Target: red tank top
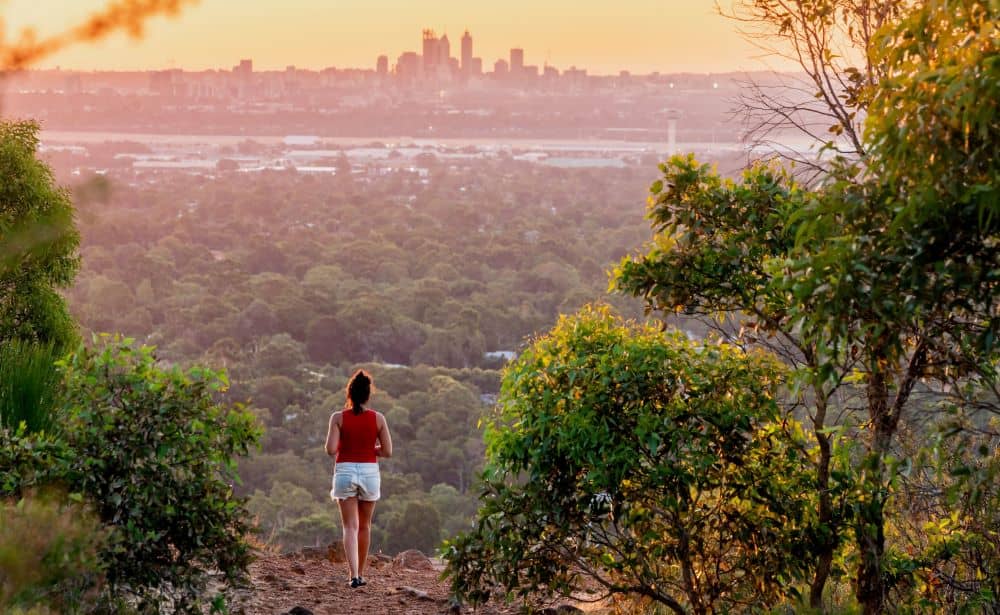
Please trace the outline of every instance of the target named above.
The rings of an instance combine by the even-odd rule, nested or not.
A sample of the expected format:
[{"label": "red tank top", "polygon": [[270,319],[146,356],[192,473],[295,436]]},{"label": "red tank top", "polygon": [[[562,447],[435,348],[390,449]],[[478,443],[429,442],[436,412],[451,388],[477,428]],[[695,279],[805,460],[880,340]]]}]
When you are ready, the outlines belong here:
[{"label": "red tank top", "polygon": [[340,439],[336,462],[371,463],[378,462],[375,453],[375,446],[378,434],[377,415],[375,411],[367,409],[357,416],[351,409],[345,409],[342,413],[342,420],[340,430]]}]

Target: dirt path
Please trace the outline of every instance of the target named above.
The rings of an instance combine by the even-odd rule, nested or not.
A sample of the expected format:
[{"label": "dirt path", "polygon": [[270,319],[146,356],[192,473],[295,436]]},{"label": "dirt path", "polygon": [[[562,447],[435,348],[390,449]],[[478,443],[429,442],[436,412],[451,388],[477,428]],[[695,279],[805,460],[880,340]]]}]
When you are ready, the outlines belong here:
[{"label": "dirt path", "polygon": [[[447,582],[440,579],[442,565],[414,553],[407,557],[405,553],[394,560],[386,557],[375,557],[366,576],[368,585],[353,590],[348,586],[346,564],[329,562],[323,549],[307,549],[302,552],[285,555],[263,554],[250,568],[253,590],[243,594],[233,612],[248,615],[309,615],[342,615],[362,613],[373,615],[427,615],[443,613],[474,613],[482,615],[510,615],[520,612],[516,606],[507,607],[491,605],[474,610],[468,608],[456,609],[450,604]],[[565,607],[559,613],[581,612]]]}]

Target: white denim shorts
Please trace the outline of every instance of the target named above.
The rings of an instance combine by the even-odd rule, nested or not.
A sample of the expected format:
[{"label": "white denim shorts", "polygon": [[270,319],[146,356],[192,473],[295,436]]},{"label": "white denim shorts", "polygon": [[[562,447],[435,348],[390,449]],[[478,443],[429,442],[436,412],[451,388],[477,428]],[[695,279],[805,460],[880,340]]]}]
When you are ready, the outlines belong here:
[{"label": "white denim shorts", "polygon": [[380,497],[380,476],[378,463],[366,463],[342,462],[336,464],[332,489],[330,493],[332,499],[339,500],[355,497],[364,501],[377,501]]}]

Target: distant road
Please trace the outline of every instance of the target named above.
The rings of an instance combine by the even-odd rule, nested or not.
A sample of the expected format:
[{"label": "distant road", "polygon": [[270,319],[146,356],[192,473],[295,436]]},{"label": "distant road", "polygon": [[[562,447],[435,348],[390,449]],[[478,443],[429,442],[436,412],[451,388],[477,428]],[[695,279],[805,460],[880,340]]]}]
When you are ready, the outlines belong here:
[{"label": "distant road", "polygon": [[[397,137],[320,137],[319,141],[324,145],[335,145],[347,147],[357,147],[378,142],[390,147],[404,146],[457,148],[472,147],[479,149],[509,149],[559,151],[601,151],[666,153],[666,143],[617,140],[583,139],[435,138],[413,138],[401,136]],[[266,145],[284,145],[284,136],[159,134],[152,133],[104,132],[43,130],[41,134],[42,142],[48,144],[87,144],[126,141],[138,142],[153,146],[182,146],[205,145],[221,147],[237,145],[245,141],[252,141]],[[677,151],[738,150],[741,144],[721,141],[715,143],[705,142],[677,143]],[[303,147],[291,143],[289,147]]]}]

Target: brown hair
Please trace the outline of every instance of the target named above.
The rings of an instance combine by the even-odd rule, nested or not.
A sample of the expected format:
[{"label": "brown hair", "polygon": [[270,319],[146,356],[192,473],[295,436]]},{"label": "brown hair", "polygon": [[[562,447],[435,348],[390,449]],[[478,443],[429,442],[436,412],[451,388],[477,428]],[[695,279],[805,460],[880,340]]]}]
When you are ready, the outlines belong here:
[{"label": "brown hair", "polygon": [[361,414],[364,410],[363,405],[368,402],[371,394],[372,386],[372,381],[371,377],[366,371],[359,369],[351,378],[348,383],[346,391],[347,401],[348,407],[352,409],[355,414]]}]

